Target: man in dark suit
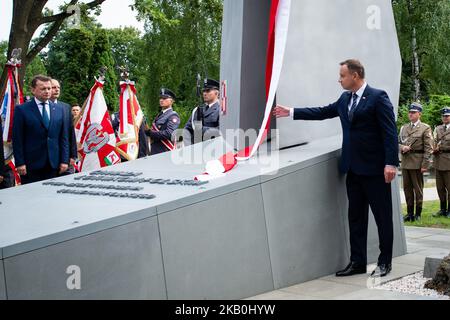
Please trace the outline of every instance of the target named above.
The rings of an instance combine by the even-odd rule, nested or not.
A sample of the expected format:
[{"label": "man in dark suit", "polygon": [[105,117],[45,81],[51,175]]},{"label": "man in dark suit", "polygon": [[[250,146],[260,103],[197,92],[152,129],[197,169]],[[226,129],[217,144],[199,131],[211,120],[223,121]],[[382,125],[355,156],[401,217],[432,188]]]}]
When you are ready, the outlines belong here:
[{"label": "man in dark suit", "polygon": [[303,108],[293,109],[278,105],[273,112],[276,117],[291,117],[295,120],[322,120],[340,117],[343,133],[343,143],[340,167],[341,172],[347,175],[347,191],[349,203],[349,219],[351,252],[350,263],[344,270],[337,272],[336,276],[350,276],[356,274],[366,273],[367,257],[367,241],[368,215],[369,205],[372,210],[377,225],[381,252],[378,261],[378,265],[371,276],[385,276],[391,271],[393,240],[393,229],[391,183],[395,177],[399,163],[398,156],[398,140],[393,107],[386,92],[368,86],[365,80],[365,73],[363,65],[357,60],[351,60],[341,62],[340,77],[339,82],[347,92],[343,93],[337,102],[321,108]]},{"label": "man in dark suit", "polygon": [[68,128],[67,117],[62,107],[50,101],[52,89],[51,78],[39,75],[33,78],[31,85],[31,91],[35,97],[29,101],[16,107],[14,116],[13,127],[13,148],[16,165],[19,175],[21,176],[22,184],[26,184],[56,177],[58,173],[64,173],[68,168],[69,161]]},{"label": "man in dark suit", "polygon": [[65,113],[65,115],[69,124],[68,129],[67,127],[68,132],[69,152],[70,164],[69,169],[62,175],[70,174],[74,174],[74,163],[78,157],[77,148],[76,138],[73,121],[72,110],[71,106],[68,104],[59,100],[61,89],[59,81],[55,79],[52,79],[52,92],[50,100],[54,103],[60,105]]}]

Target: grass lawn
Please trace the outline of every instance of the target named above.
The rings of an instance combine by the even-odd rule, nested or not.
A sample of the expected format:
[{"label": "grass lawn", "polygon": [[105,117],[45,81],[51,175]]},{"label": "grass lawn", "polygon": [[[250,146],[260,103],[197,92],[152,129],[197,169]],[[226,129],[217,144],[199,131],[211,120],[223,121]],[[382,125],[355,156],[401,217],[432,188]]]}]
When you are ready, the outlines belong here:
[{"label": "grass lawn", "polygon": [[[421,221],[417,222],[405,222],[405,226],[424,227],[439,228],[443,228],[450,229],[450,218],[442,217],[436,218],[432,216],[432,215],[440,210],[440,205],[439,201],[427,201],[423,203],[423,209]],[[403,215],[406,215],[406,205],[402,205]]]}]

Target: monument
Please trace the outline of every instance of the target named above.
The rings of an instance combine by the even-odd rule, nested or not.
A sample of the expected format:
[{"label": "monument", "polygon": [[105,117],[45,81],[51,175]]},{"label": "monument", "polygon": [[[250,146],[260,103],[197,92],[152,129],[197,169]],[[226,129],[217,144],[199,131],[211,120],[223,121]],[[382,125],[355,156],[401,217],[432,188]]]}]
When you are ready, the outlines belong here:
[{"label": "monument", "polygon": [[[222,138],[163,154],[122,164],[101,170],[0,191],[0,285],[0,299],[241,299],[331,274],[345,266],[349,259],[347,204],[344,179],[337,170],[341,144],[340,129],[336,120],[326,123],[280,122],[272,124],[280,128],[279,145],[288,149],[259,156],[259,163],[277,164],[263,168],[252,162],[242,162],[222,178],[203,183],[193,181],[193,177],[203,172],[205,163],[218,157],[222,152],[242,147]],[[314,105],[334,101],[340,94],[337,78],[339,62],[350,57],[358,57],[367,65],[369,83],[387,90],[393,102],[397,104],[400,78],[400,60],[390,0],[341,0],[332,2],[323,0],[294,0],[292,7],[285,61],[276,100],[283,104]],[[228,85],[228,111],[221,121],[222,129],[260,129],[265,103],[265,85],[264,80],[270,0],[224,0],[224,11],[221,77]],[[398,186],[396,181],[393,186],[395,240],[394,251],[395,256],[406,254]],[[376,259],[378,241],[372,220],[368,247],[371,263]],[[189,154],[202,155],[201,161],[188,162]]]}]

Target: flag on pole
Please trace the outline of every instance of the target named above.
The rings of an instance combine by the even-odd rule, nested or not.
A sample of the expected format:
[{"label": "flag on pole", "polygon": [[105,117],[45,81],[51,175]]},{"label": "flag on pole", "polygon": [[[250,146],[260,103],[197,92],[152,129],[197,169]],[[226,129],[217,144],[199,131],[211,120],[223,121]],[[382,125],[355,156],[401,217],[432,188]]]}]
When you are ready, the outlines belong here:
[{"label": "flag on pole", "polygon": [[19,77],[19,73],[18,71],[21,66],[19,58],[21,52],[15,49],[12,55],[12,59],[6,64],[7,72],[7,81],[5,89],[2,95],[2,101],[0,107],[0,116],[2,124],[2,142],[4,146],[4,159],[0,159],[0,161],[5,161],[5,164],[9,166],[14,174],[16,184],[20,184],[20,177],[17,173],[14,163],[12,143],[12,132],[14,112],[15,107],[23,103],[24,102],[23,93],[20,86]]},{"label": "flag on pole", "polygon": [[138,158],[139,148],[139,129],[143,121],[144,117],[136,95],[135,83],[128,80],[120,83],[121,88],[120,105],[119,115],[120,123],[118,135],[119,137],[116,147],[116,151],[121,155],[128,160],[135,160]]},{"label": "flag on pole", "polygon": [[291,6],[291,0],[272,0],[270,11],[268,39],[268,45],[266,67],[266,102],[264,118],[255,144],[236,153],[233,152],[226,154],[217,160],[210,161],[206,166],[206,173],[196,176],[195,179],[203,181],[212,179],[223,176],[227,172],[233,169],[239,161],[247,161],[255,155],[260,145],[264,142],[267,137],[270,126],[270,121],[271,113],[282,70],[286,46],[289,22]]},{"label": "flag on pole", "polygon": [[112,125],[103,93],[103,86],[104,82],[101,80],[96,80],[95,84],[91,90],[88,98],[82,110],[82,115],[75,128],[78,150],[81,157],[79,165],[79,171],[82,172],[90,171],[120,163],[120,157],[116,149],[116,137]]}]

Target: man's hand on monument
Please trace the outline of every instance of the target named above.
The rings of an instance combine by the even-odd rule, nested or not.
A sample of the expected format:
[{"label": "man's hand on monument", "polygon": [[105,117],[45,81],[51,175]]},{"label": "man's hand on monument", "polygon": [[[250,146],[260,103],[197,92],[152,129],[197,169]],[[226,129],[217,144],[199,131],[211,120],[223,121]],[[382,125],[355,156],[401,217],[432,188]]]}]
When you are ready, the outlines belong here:
[{"label": "man's hand on monument", "polygon": [[75,165],[76,160],[72,158],[70,158],[70,165],[73,166]]},{"label": "man's hand on monument", "polygon": [[28,174],[27,173],[26,165],[22,165],[22,166],[17,167],[17,171],[20,176],[24,176]]},{"label": "man's hand on monument", "polygon": [[281,105],[277,105],[274,109],[273,111],[273,115],[278,118],[289,117],[290,115],[290,111],[291,109],[287,107]]},{"label": "man's hand on monument", "polygon": [[61,165],[60,163],[60,171],[59,173],[61,174],[67,171],[68,169],[68,164],[66,164],[62,163]]},{"label": "man's hand on monument", "polygon": [[385,168],[384,173],[385,178],[385,182],[388,184],[392,182],[394,180],[397,173],[397,169],[395,166],[391,166],[387,165]]}]

